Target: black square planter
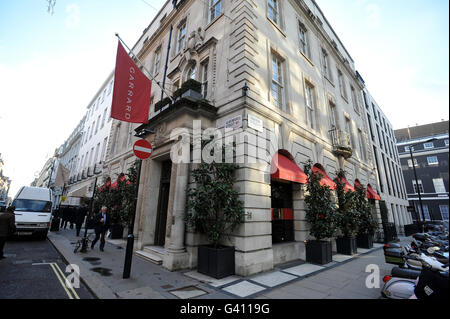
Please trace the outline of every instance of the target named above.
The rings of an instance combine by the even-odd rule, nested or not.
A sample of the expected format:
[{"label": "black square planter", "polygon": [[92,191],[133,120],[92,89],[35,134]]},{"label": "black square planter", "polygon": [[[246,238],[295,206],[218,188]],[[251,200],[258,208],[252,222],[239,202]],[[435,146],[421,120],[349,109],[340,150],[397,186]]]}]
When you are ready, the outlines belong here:
[{"label": "black square planter", "polygon": [[111,233],[110,239],[122,239],[123,237],[124,227],[120,224],[113,224],[110,229]]},{"label": "black square planter", "polygon": [[357,237],[357,247],[362,248],[368,249],[372,249],[373,247],[373,237],[372,235],[364,234],[359,234]]},{"label": "black square planter", "polygon": [[202,274],[218,279],[221,279],[235,274],[235,247],[221,247],[215,248],[211,246],[198,246],[198,260],[197,271]]},{"label": "black square planter", "polygon": [[357,247],[356,238],[352,237],[338,237],[336,240],[337,249],[337,253],[347,255],[353,255],[357,253]]},{"label": "black square planter", "polygon": [[331,242],[325,241],[308,241],[306,244],[306,261],[314,264],[318,264],[322,265],[327,264],[332,262],[332,247]]}]

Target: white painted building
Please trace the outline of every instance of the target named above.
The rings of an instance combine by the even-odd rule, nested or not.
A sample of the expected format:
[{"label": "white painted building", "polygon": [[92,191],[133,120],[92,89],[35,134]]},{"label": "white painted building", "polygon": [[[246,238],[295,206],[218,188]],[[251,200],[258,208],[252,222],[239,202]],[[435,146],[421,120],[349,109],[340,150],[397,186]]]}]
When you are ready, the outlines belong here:
[{"label": "white painted building", "polygon": [[[88,106],[83,127],[79,150],[75,162],[72,162],[73,168],[71,171],[70,184],[67,194],[70,201],[70,197],[77,198],[91,198],[93,192],[95,180],[102,172],[112,122],[110,115],[113,91],[113,80],[114,72],[111,72],[94,97]],[[102,180],[99,178],[98,183]]]}]

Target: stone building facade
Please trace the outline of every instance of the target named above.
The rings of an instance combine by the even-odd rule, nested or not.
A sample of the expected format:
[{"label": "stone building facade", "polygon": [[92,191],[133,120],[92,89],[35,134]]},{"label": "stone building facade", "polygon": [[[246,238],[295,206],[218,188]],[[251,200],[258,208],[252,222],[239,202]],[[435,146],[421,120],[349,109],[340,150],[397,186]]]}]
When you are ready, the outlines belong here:
[{"label": "stone building facade", "polygon": [[[238,168],[236,186],[247,213],[245,221],[223,244],[236,246],[236,275],[249,275],[273,269],[274,265],[297,259],[305,259],[305,240],[310,239],[308,226],[305,220],[304,185],[285,181],[281,184],[272,178],[273,159],[277,152],[303,169],[309,159],[332,178],[340,168],[344,170],[348,181],[352,184],[356,181],[379,189],[369,134],[361,91],[365,86],[357,75],[353,60],[315,2],[309,0],[287,1],[243,0],[204,1],[184,0],[173,7],[171,0],[166,3],[132,50],[158,82],[163,83],[163,75],[167,72],[166,89],[173,92],[186,80],[192,78],[202,83],[202,94],[207,102],[201,102],[193,96],[157,110],[154,105],[161,100],[161,90],[154,84],[151,101],[149,124],[137,128],[150,130],[145,139],[151,142],[154,150],[152,157],[143,162],[135,230],[138,240],[136,249],[158,256],[164,266],[171,270],[195,268],[197,261],[197,246],[206,243],[205,238],[186,229],[185,222],[186,189],[193,184],[189,173],[196,164],[171,162],[174,153],[180,154],[187,149],[177,148],[181,139],[187,140],[191,147],[191,159],[196,161],[196,138],[207,128],[219,129],[223,136],[231,136],[236,145]],[[274,243],[272,213],[276,209],[288,209],[292,211],[292,240]],[[274,187],[286,187],[289,200],[285,207],[273,207],[273,191]],[[163,68],[172,26],[173,29],[167,71]],[[351,150],[351,157],[342,155],[342,148]],[[257,154],[261,145],[267,151]],[[374,205],[374,213],[380,211]]]},{"label": "stone building facade", "polygon": [[378,175],[378,183],[379,187],[378,191],[385,203],[388,210],[388,222],[394,223],[398,234],[404,234],[404,225],[409,225],[413,222],[412,217],[408,209],[409,204],[407,198],[407,194],[399,155],[396,145],[396,139],[391,124],[366,87],[363,91],[363,97],[369,130],[370,140]]}]

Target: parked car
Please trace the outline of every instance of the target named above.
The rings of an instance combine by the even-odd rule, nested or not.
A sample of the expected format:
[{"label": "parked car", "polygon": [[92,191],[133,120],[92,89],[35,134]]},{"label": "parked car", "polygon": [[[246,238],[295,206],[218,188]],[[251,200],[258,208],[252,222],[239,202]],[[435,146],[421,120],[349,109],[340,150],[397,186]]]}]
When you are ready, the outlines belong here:
[{"label": "parked car", "polygon": [[37,236],[41,239],[45,239],[51,224],[52,208],[52,191],[47,188],[43,188],[23,186],[18,192],[11,205],[15,207],[15,213],[16,231],[15,235],[30,235]]}]

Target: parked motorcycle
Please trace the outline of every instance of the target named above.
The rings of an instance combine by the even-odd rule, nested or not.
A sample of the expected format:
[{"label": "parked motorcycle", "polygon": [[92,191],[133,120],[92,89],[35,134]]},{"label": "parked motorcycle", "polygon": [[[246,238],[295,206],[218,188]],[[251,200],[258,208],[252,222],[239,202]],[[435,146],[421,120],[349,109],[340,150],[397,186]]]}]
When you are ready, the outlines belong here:
[{"label": "parked motorcycle", "polygon": [[[443,265],[434,258],[421,253],[418,258],[422,265],[422,270],[420,271],[395,267],[392,271],[391,276],[386,276],[382,279],[385,283],[381,293],[383,297],[391,299],[441,299],[448,298],[448,266]],[[433,253],[432,249],[430,249],[429,254]]]}]

